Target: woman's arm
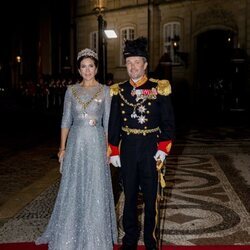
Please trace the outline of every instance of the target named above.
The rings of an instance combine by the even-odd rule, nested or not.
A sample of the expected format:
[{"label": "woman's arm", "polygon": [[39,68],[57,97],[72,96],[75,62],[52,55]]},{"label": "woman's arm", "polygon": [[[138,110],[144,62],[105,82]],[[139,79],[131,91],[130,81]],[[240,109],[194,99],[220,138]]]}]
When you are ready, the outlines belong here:
[{"label": "woman's arm", "polygon": [[63,159],[65,152],[66,147],[66,143],[69,131],[69,128],[61,128],[61,134],[60,147],[58,152],[58,156],[59,162]]},{"label": "woman's arm", "polygon": [[64,104],[62,120],[61,125],[61,132],[60,145],[58,153],[59,163],[63,159],[65,152],[67,140],[69,132],[71,126],[73,121],[72,112],[72,104],[71,91],[69,87],[66,91],[64,99]]}]

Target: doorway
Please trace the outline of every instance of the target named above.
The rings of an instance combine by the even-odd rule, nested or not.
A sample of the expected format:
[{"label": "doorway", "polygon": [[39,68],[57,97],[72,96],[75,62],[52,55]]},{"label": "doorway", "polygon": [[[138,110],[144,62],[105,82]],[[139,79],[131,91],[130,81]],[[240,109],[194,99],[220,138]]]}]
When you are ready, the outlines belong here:
[{"label": "doorway", "polygon": [[210,30],[202,33],[197,36],[197,82],[199,106],[204,110],[204,109],[208,112],[214,113],[215,112],[223,112],[227,109],[228,103],[227,99],[229,95],[230,87],[230,76],[229,72],[231,59],[231,55],[232,51],[235,46],[235,32],[228,30],[221,30]]}]

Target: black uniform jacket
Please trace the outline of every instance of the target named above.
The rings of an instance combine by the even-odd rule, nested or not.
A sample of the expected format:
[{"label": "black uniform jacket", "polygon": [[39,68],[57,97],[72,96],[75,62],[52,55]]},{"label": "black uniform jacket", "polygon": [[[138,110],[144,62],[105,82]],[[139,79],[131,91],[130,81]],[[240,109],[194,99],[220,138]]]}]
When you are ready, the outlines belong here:
[{"label": "black uniform jacket", "polygon": [[157,134],[159,145],[158,143],[158,148],[168,153],[170,150],[174,136],[174,115],[171,100],[171,86],[168,80],[159,80],[150,78],[144,84],[137,88],[133,88],[129,81],[122,82],[111,86],[111,92],[112,98],[109,122],[108,142],[111,148],[118,147],[123,136],[146,136],[153,133]]}]

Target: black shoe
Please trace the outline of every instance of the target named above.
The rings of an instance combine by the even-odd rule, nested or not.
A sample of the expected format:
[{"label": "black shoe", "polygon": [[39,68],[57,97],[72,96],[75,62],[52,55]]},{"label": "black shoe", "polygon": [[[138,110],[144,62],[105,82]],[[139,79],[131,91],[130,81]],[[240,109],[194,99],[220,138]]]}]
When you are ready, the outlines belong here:
[{"label": "black shoe", "polygon": [[137,250],[137,244],[132,245],[128,245],[124,244],[118,249],[121,250]]},{"label": "black shoe", "polygon": [[158,250],[158,248],[156,247],[146,247],[146,250]]}]

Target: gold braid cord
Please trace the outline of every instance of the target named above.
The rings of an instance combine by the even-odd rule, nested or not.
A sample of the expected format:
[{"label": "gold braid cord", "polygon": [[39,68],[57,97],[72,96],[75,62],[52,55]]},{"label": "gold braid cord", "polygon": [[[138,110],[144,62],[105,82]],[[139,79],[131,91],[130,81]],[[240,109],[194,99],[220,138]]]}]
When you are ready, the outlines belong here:
[{"label": "gold braid cord", "polygon": [[164,166],[164,162],[160,161],[157,161],[156,167],[159,175],[159,180],[162,188],[165,188],[166,186],[166,184],[163,173],[162,174],[161,170]]},{"label": "gold braid cord", "polygon": [[120,91],[119,94],[121,98],[125,103],[126,104],[129,106],[133,107],[134,109],[143,104],[147,99],[146,98],[142,100],[142,101],[135,104],[128,102],[126,98],[125,100],[125,98]]},{"label": "gold braid cord", "polygon": [[166,182],[165,182],[163,173],[161,171],[165,164],[160,160],[159,159],[156,163],[156,167],[158,174],[158,181],[157,190],[156,209],[156,220],[155,229],[158,228],[157,232],[157,239],[154,234],[154,238],[155,237],[157,242],[157,246],[161,249],[162,240],[161,239],[161,215],[160,213],[161,209],[161,205],[160,203],[163,199],[164,201],[164,194],[163,190],[166,186]]}]

